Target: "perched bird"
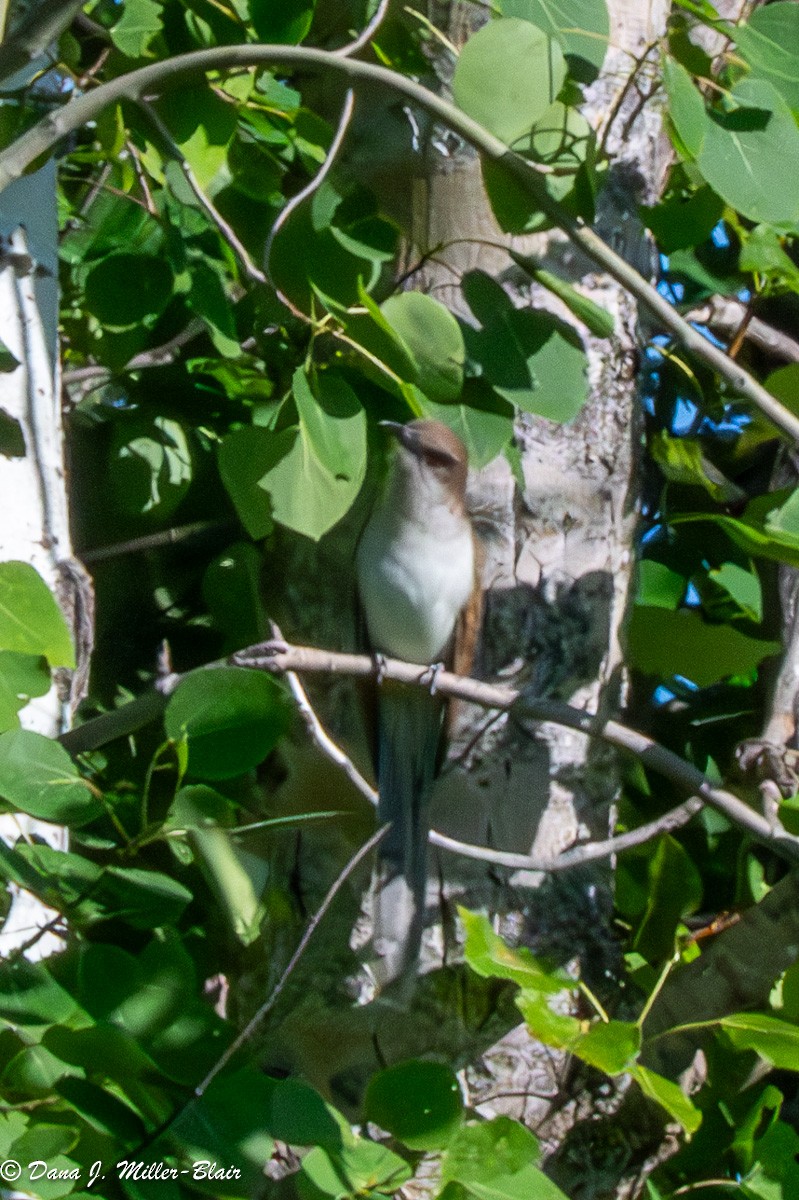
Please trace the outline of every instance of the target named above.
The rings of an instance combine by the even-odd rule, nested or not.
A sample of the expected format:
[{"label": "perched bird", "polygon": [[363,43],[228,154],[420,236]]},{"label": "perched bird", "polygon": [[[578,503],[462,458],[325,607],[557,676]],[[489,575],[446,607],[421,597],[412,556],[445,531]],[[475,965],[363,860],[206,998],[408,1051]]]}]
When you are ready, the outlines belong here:
[{"label": "perched bird", "polygon": [[[470,672],[480,620],[481,596],[476,567],[476,543],[465,501],[468,461],[464,442],[444,424],[433,420],[415,420],[405,425],[381,422],[398,440],[386,483],[361,536],[356,553],[357,586],[370,651],[431,667],[439,662],[463,675]],[[423,929],[427,867],[428,809],[431,789],[443,750],[446,702],[433,691],[385,681],[374,688],[376,710],[375,766],[379,791],[378,820],[391,826],[379,850],[374,882],[374,917],[375,975],[381,987],[400,977],[415,966]]]}]

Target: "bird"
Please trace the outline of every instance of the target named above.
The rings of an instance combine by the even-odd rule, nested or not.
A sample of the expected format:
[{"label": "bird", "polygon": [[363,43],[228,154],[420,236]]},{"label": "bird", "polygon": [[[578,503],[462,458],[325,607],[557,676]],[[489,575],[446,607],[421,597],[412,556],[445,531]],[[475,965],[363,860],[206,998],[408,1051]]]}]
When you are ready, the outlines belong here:
[{"label": "bird", "polygon": [[[406,423],[380,421],[396,441],[384,488],[374,505],[356,548],[356,578],[359,603],[369,651],[431,668],[433,682],[438,664],[462,674],[470,673],[479,630],[482,598],[478,575],[478,545],[466,504],[468,457],[463,440],[441,421],[420,418]],[[371,693],[376,719],[373,753],[379,794],[377,817],[390,827],[378,850],[373,879],[373,974],[379,990],[398,979],[414,977],[424,922],[430,794],[444,748],[447,705],[432,685],[427,689],[378,680]]]}]

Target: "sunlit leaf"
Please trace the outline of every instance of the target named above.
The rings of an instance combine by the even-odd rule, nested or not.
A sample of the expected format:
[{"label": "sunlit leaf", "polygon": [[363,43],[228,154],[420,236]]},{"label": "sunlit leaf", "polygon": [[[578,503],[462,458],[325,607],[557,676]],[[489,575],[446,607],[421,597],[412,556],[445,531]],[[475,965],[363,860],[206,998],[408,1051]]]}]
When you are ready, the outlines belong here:
[{"label": "sunlit leaf", "polygon": [[16,561],[0,563],[0,649],[23,654],[29,654],[46,657],[52,666],[75,667],[75,661],[71,638],[62,612],[40,575],[30,564]]},{"label": "sunlit leaf", "polygon": [[526,134],[555,99],[565,79],[566,70],[562,50],[542,30],[527,21],[512,17],[492,21],[474,34],[465,45],[458,59],[453,82],[453,95],[460,108],[507,144],[512,145]]}]

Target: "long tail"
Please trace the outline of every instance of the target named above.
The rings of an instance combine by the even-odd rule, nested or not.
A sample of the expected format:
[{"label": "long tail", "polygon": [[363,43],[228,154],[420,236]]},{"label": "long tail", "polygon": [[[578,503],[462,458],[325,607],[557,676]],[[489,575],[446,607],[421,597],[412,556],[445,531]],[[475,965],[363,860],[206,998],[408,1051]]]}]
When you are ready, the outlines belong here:
[{"label": "long tail", "polygon": [[435,776],[442,729],[444,701],[423,690],[385,684],[380,689],[377,767],[379,790],[378,820],[391,826],[379,850],[373,889],[374,943],[377,959],[374,972],[381,987],[410,971],[416,963],[424,924],[430,793]]}]

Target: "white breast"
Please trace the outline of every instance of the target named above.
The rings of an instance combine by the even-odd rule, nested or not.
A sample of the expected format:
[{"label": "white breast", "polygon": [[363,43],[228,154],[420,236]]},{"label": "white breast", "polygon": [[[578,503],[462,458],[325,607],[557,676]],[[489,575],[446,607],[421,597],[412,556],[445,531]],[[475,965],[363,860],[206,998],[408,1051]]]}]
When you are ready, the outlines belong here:
[{"label": "white breast", "polygon": [[425,523],[399,520],[387,505],[375,511],[361,538],[357,554],[358,586],[372,648],[390,656],[422,664],[439,661],[450,642],[458,616],[471,595],[475,579],[474,548],[470,523],[463,515],[454,516],[449,510],[429,512]]}]

